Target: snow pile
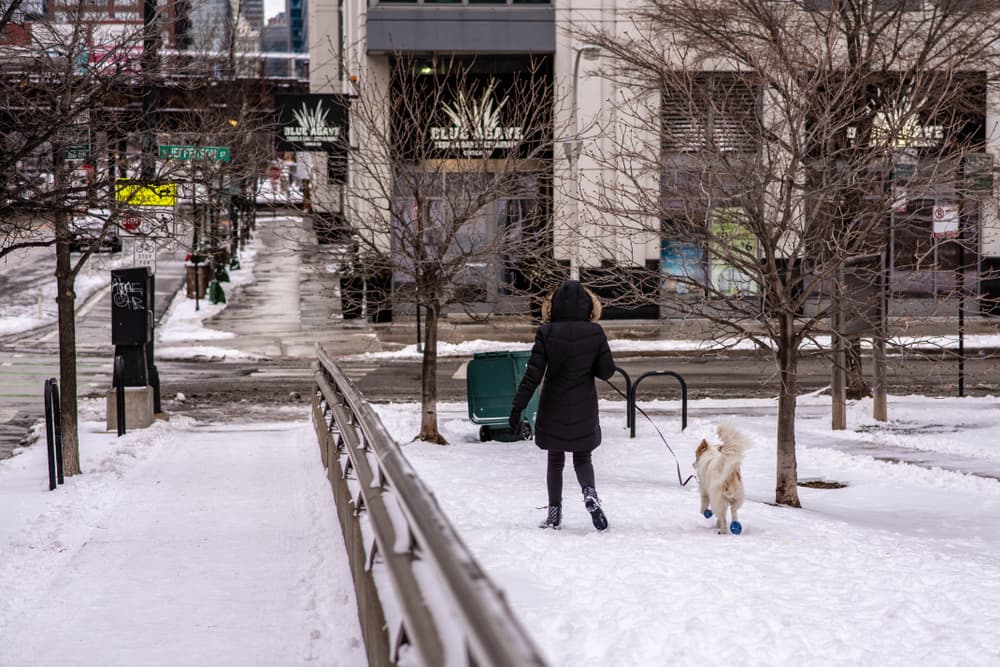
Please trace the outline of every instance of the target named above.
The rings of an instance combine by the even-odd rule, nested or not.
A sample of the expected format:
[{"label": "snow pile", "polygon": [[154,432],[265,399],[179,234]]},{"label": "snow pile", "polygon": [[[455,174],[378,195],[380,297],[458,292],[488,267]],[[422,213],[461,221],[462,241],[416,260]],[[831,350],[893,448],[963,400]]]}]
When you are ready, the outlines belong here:
[{"label": "snow pile", "polygon": [[[205,327],[204,322],[226,308],[229,302],[213,304],[206,298],[197,300],[188,298],[185,290],[181,289],[175,295],[163,319],[157,328],[157,358],[167,359],[243,360],[264,359],[268,356],[220,346],[191,345],[192,342],[225,340],[235,338],[235,333]],[[236,288],[254,284],[254,264],[257,251],[256,237],[247,244],[247,248],[239,253],[241,268],[237,270],[229,270],[230,282],[222,284],[229,297]]]}]

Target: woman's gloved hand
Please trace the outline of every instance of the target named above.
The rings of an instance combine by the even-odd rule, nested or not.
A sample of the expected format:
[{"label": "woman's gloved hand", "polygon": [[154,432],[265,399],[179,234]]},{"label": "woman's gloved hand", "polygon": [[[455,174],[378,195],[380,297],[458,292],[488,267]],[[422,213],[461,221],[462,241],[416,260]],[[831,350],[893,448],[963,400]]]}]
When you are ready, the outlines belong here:
[{"label": "woman's gloved hand", "polygon": [[508,423],[512,432],[519,433],[520,429],[522,410],[513,406],[510,414]]}]

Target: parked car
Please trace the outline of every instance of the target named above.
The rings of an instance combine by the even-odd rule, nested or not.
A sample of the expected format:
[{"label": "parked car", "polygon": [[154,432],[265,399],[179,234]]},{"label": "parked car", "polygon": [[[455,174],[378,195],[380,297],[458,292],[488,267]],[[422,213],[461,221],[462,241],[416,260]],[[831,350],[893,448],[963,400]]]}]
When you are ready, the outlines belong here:
[{"label": "parked car", "polygon": [[71,232],[71,250],[79,252],[90,248],[95,252],[107,251],[116,253],[121,252],[122,244],[115,218],[115,212],[109,209],[86,209],[85,211],[73,213],[70,224]]}]

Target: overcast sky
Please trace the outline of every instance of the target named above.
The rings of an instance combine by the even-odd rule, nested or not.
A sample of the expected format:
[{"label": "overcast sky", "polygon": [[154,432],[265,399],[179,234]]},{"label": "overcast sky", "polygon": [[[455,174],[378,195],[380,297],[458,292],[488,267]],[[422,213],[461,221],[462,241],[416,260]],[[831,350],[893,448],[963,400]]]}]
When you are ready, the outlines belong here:
[{"label": "overcast sky", "polygon": [[264,0],[264,8],[265,24],[267,19],[275,16],[279,13],[284,11],[285,7],[285,0]]}]

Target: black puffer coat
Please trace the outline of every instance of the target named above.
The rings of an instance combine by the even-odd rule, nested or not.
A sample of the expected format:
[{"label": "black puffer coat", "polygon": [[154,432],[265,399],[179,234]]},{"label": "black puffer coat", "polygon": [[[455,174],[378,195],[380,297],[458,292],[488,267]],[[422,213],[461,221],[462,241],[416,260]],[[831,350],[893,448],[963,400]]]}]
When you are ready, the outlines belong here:
[{"label": "black puffer coat", "polygon": [[594,450],[602,441],[598,414],[597,395],[594,378],[609,379],[614,371],[614,362],[603,328],[594,321],[600,317],[600,303],[594,295],[577,281],[566,281],[548,298],[552,301],[543,304],[543,320],[550,320],[538,328],[527,368],[513,400],[514,410],[523,410],[538,385],[542,384],[535,426],[535,442],[542,449],[576,452]]}]

